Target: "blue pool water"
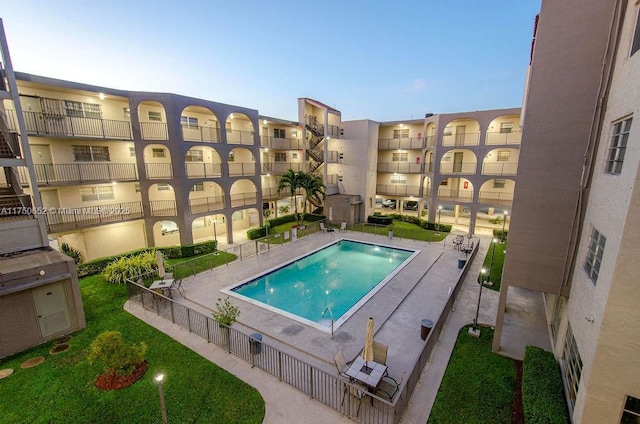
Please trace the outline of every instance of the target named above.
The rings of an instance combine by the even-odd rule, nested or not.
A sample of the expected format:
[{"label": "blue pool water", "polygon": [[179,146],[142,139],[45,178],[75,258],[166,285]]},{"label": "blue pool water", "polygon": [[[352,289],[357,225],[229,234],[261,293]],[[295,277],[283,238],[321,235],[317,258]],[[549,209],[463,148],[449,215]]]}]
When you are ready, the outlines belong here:
[{"label": "blue pool water", "polygon": [[346,240],[342,240],[271,271],[266,274],[231,288],[229,292],[276,309],[288,316],[294,316],[326,327],[330,325],[331,317],[327,312],[323,318],[323,312],[329,306],[335,321],[353,313],[352,308],[356,309],[378,290],[418,252]]}]

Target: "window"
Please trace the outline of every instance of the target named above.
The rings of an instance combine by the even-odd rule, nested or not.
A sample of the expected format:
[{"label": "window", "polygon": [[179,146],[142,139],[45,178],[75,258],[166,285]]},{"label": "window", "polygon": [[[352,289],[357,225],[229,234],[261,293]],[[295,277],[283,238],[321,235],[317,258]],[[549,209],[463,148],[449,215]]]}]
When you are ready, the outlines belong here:
[{"label": "window", "polygon": [[284,152],[277,152],[274,154],[274,158],[275,162],[286,162],[286,153]]},{"label": "window", "polygon": [[513,128],[513,122],[505,122],[500,124],[500,133],[511,133]]},{"label": "window", "polygon": [[92,187],[80,187],[81,200],[84,201],[113,200],[114,198],[113,186],[96,186]]},{"label": "window", "polygon": [[632,117],[624,120],[614,123],[613,128],[613,133],[611,139],[611,145],[609,149],[605,172],[612,174],[620,174],[624,159],[626,147],[632,122]]},{"label": "window", "polygon": [[170,191],[171,189],[170,185],[168,184],[159,183],[158,185],[157,183],[157,190],[160,191]]},{"label": "window", "polygon": [[187,162],[203,162],[203,150],[191,149],[186,153],[185,160]]},{"label": "window", "polygon": [[407,128],[405,129],[399,129],[393,130],[393,137],[394,139],[399,138],[408,138],[409,136],[409,129]]},{"label": "window", "polygon": [[562,312],[564,308],[564,297],[556,296],[552,317],[551,326],[552,338],[555,344],[557,340],[560,324],[562,317]]},{"label": "window", "polygon": [[274,137],[277,138],[286,138],[286,131],[283,129],[276,129],[278,128],[274,129]]},{"label": "window", "polygon": [[161,148],[152,148],[152,157],[157,158],[164,158],[166,157],[166,153],[165,149]]},{"label": "window", "polygon": [[135,147],[129,147],[129,153],[130,157],[135,157],[136,155],[135,151]]},{"label": "window", "polygon": [[78,162],[81,161],[87,162],[102,161],[110,161],[109,151],[108,147],[102,146],[72,146],[73,149],[74,161]]},{"label": "window", "polygon": [[95,118],[101,118],[101,106],[98,104],[87,103],[72,101],[65,100],[64,103],[65,115],[72,117]]},{"label": "window", "polygon": [[162,117],[161,112],[152,111],[148,111],[148,120],[151,121],[162,122]]},{"label": "window", "polygon": [[298,160],[298,153],[291,153],[292,160]]},{"label": "window", "polygon": [[291,137],[293,138],[297,138],[298,136],[298,131],[294,129],[295,130],[291,130]]},{"label": "window", "polygon": [[561,360],[562,370],[562,375],[570,402],[572,410],[575,405],[576,398],[581,375],[582,363],[576,342],[569,323],[567,330],[567,333],[564,346],[563,356]]},{"label": "window", "polygon": [[506,179],[494,179],[493,182],[493,188],[505,188],[506,183]]},{"label": "window", "polygon": [[606,241],[606,238],[594,228],[591,235],[586,259],[584,264],[584,268],[594,285],[597,281]]},{"label": "window", "polygon": [[397,174],[391,176],[391,184],[406,184],[406,176],[404,175],[397,175]]},{"label": "window", "polygon": [[498,151],[496,160],[499,161],[509,161],[510,157],[510,151]]},{"label": "window", "polygon": [[640,51],[640,10],[639,8],[638,15],[638,16],[636,20],[636,25],[632,44],[630,56],[634,55],[639,49]]},{"label": "window", "polygon": [[203,191],[204,191],[204,183],[202,182],[198,183],[197,183],[193,186],[192,187],[190,191],[194,192]]},{"label": "window", "polygon": [[141,192],[141,188],[140,183],[135,183],[134,188],[136,193],[140,193]]},{"label": "window", "polygon": [[453,127],[449,126],[445,127],[443,132],[443,136],[451,136],[453,133]]},{"label": "window", "polygon": [[407,162],[408,160],[408,153],[392,153],[392,161],[395,162]]},{"label": "window", "polygon": [[181,123],[182,127],[187,128],[198,128],[198,119],[193,117],[185,116],[181,116]]},{"label": "window", "polygon": [[440,186],[448,186],[448,180],[443,180],[442,182],[441,180]]},{"label": "window", "polygon": [[630,396],[627,396],[622,416],[620,423],[623,424],[629,423],[630,424],[634,424],[640,422],[640,399],[635,398]]}]

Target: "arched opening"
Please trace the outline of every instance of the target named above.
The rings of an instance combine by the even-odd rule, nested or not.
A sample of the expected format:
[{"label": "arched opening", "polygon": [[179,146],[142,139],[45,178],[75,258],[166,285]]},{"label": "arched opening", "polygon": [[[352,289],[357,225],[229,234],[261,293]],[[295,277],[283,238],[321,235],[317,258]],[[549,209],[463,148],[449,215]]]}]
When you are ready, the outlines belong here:
[{"label": "arched opening", "polygon": [[194,243],[202,242],[211,240],[215,240],[218,247],[222,244],[228,244],[226,218],[224,214],[213,214],[195,218],[192,223],[192,235]]},{"label": "arched opening", "polygon": [[189,149],[185,156],[185,170],[188,178],[218,178],[222,177],[222,162],[220,156],[216,150],[207,146],[197,146]]},{"label": "arched opening", "polygon": [[481,232],[493,233],[493,230],[508,230],[509,226],[509,216],[510,208],[498,207],[488,207],[484,206],[479,208],[476,216],[475,227],[479,229],[482,228],[486,230],[482,231],[476,231]]},{"label": "arched opening", "polygon": [[257,201],[257,189],[255,185],[252,181],[245,179],[241,179],[233,183],[230,190],[230,203],[232,208],[242,206],[255,205]]},{"label": "arched opening", "polygon": [[145,172],[148,179],[169,179],[173,178],[173,174],[171,160],[171,154],[169,149],[167,146],[160,144],[150,144],[144,148],[143,155],[145,167]]},{"label": "arched opening", "polygon": [[254,145],[254,134],[255,132],[252,121],[244,114],[240,113],[231,113],[228,117],[225,123],[225,129],[228,144],[233,144]]},{"label": "arched opening", "polygon": [[221,186],[214,182],[206,181],[205,181],[194,184],[191,188],[189,194],[189,202],[190,212],[193,214],[221,210],[225,208],[225,196],[224,191]]},{"label": "arched opening", "polygon": [[220,126],[219,121],[214,113],[209,109],[204,107],[191,105],[182,110],[181,117],[181,128],[184,141],[206,142],[217,143],[220,141]]},{"label": "arched opening", "polygon": [[519,156],[519,149],[505,148],[494,149],[488,152],[483,161],[482,170],[482,174],[485,175],[515,176],[517,172],[517,168]]},{"label": "arched opening", "polygon": [[176,216],[177,212],[175,196],[174,190],[171,184],[165,183],[156,183],[149,187],[148,191],[151,213],[152,216]]},{"label": "arched opening", "polygon": [[428,173],[432,173],[433,171],[434,157],[434,151],[429,149],[425,151],[425,152],[423,160],[424,164],[424,172]]},{"label": "arched opening", "polygon": [[229,177],[248,176],[252,176],[256,175],[256,166],[254,154],[249,149],[243,148],[234,148],[229,154],[228,159]]},{"label": "arched opening", "polygon": [[435,123],[431,122],[429,122],[426,127],[425,139],[426,143],[426,147],[435,147],[436,133],[436,127]]},{"label": "arched opening", "polygon": [[165,110],[163,105],[156,101],[143,101],[138,106],[138,117],[142,139],[147,140],[168,140],[167,118]]},{"label": "arched opening", "polygon": [[513,196],[515,188],[515,180],[507,178],[493,178],[483,183],[480,188],[478,201],[480,204],[499,207],[504,206],[511,207],[513,200]]},{"label": "arched opening", "polygon": [[456,177],[443,180],[438,188],[438,202],[457,202],[470,203],[473,199],[473,185],[467,178],[461,178]]},{"label": "arched opening", "polygon": [[248,208],[235,211],[232,215],[232,224],[233,238],[236,243],[248,240],[246,232],[249,228],[254,228],[258,226],[260,221],[259,212],[257,208]]},{"label": "arched opening", "polygon": [[180,241],[179,228],[176,222],[169,220],[163,220],[155,223],[153,227],[154,245],[159,247],[164,246],[171,246],[180,245]]},{"label": "arched opening", "polygon": [[489,125],[486,135],[486,145],[499,145],[520,144],[521,140],[520,123],[520,115],[504,115],[494,119]]},{"label": "arched opening", "polygon": [[473,175],[476,173],[477,163],[477,157],[475,153],[468,149],[452,149],[445,152],[442,157],[440,163],[440,174],[447,175],[447,174],[462,175]]},{"label": "arched opening", "polygon": [[446,124],[443,131],[442,144],[444,146],[476,146],[479,144],[480,136],[480,126],[478,121],[468,118],[462,118],[453,120]]},{"label": "arched opening", "polygon": [[423,179],[423,186],[422,197],[427,198],[431,197],[432,191],[432,180],[430,176],[425,176]]}]

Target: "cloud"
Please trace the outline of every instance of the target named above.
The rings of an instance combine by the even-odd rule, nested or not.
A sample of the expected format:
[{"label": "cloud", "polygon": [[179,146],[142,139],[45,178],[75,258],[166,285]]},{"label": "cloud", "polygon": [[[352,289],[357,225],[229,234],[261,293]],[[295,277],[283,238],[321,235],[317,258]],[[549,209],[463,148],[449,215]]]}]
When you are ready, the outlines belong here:
[{"label": "cloud", "polygon": [[403,88],[402,92],[411,92],[424,91],[427,87],[427,81],[423,78],[417,78],[407,87]]}]

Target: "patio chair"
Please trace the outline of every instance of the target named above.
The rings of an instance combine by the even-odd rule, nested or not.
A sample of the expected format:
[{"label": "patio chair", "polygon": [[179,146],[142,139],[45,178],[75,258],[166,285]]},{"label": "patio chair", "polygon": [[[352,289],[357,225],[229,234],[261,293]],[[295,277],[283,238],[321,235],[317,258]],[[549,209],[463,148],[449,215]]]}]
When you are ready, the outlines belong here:
[{"label": "patio chair", "polygon": [[341,224],[340,228],[340,232],[346,232],[346,228],[347,224],[344,220]]},{"label": "patio chair", "polygon": [[357,411],[356,415],[359,416],[359,411],[361,406],[362,400],[367,394],[367,387],[362,384],[358,383],[352,383],[350,384],[344,383],[345,389],[343,394],[343,398],[341,406],[343,406],[348,393],[349,397],[353,397],[358,401]]},{"label": "patio chair", "polygon": [[184,296],[184,290],[182,287],[182,279],[181,279],[174,281],[174,283],[170,286],[169,291],[169,296],[167,297],[173,298],[173,293],[177,291],[178,292],[180,293],[183,298]]},{"label": "patio chair", "polygon": [[386,365],[388,346],[378,342],[377,343],[374,339],[373,344],[373,361],[381,364]]},{"label": "patio chair", "polygon": [[319,225],[320,225],[320,230],[323,232],[327,232],[327,228],[325,227],[324,223],[321,222]]},{"label": "patio chair", "polygon": [[335,365],[340,376],[351,379],[346,373],[346,372],[348,368],[348,364],[344,357],[344,354],[342,350],[335,355],[334,360]]},{"label": "patio chair", "polygon": [[386,398],[390,401],[392,401],[394,396],[398,393],[400,387],[405,377],[406,371],[404,371],[399,380],[395,380],[395,379],[387,375],[382,377],[380,384],[376,390],[375,394],[381,397]]}]

